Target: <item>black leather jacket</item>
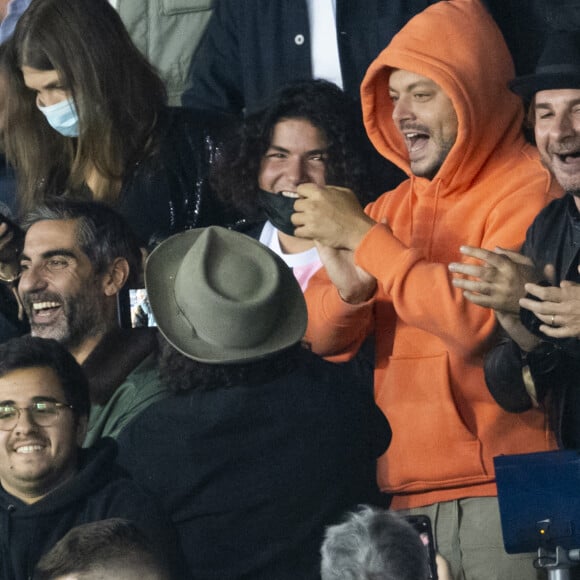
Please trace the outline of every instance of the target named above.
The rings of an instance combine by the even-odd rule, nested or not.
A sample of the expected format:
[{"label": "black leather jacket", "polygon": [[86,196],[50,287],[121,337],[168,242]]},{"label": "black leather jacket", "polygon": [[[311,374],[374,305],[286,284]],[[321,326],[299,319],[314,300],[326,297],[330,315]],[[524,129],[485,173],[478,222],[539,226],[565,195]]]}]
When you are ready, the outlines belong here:
[{"label": "black leather jacket", "polygon": [[[532,407],[532,401],[526,390],[522,370],[527,366],[536,391],[538,403],[543,404],[547,407],[552,425],[561,446],[572,448],[580,448],[580,359],[580,340],[574,338],[556,339],[545,336],[539,331],[540,321],[529,311],[521,309],[520,317],[526,328],[544,340],[533,352],[524,353],[515,342],[508,337],[504,337],[488,354],[485,361],[485,375],[488,387],[495,400],[507,411],[522,412]],[[580,250],[580,218],[571,194],[554,201],[540,213],[528,230],[522,253],[531,258],[541,272],[547,264],[553,264],[556,271],[556,286],[564,279],[579,283],[578,265]]]},{"label": "black leather jacket", "polygon": [[142,160],[126,175],[122,186],[119,209],[142,242],[147,245],[183,230],[211,225],[224,225],[229,221],[222,206],[214,194],[209,184],[209,170],[234,120],[233,116],[179,108],[167,108],[158,123],[158,147],[154,154]]},{"label": "black leather jacket", "polygon": [[[139,160],[125,172],[119,198],[118,210],[125,218],[144,246],[148,245],[151,240],[159,240],[186,229],[231,223],[237,216],[226,217],[225,210],[214,194],[209,184],[210,168],[236,119],[232,114],[167,107],[162,110],[151,138],[155,144],[153,153]],[[6,186],[2,183],[0,212],[5,208],[9,211],[17,206],[14,187]],[[53,184],[52,191],[66,191],[66,183],[63,177],[53,176],[49,181]],[[92,193],[86,188],[69,195],[92,199]]]}]

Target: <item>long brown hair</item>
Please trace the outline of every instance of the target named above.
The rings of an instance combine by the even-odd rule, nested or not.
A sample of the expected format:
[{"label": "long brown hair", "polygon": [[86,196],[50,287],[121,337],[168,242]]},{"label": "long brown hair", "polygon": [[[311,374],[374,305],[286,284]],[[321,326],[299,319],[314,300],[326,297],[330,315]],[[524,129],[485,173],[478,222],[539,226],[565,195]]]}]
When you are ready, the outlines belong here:
[{"label": "long brown hair", "polygon": [[[117,201],[120,183],[128,167],[154,151],[155,144],[154,133],[159,113],[166,101],[165,86],[154,69],[133,44],[118,14],[107,0],[34,0],[19,20],[11,44],[11,76],[7,101],[6,154],[18,173],[20,206],[24,212],[49,195],[59,194],[66,190],[73,192],[87,191],[85,182],[89,170],[95,170],[101,178],[91,197],[113,204]],[[41,70],[56,70],[63,86],[71,92],[79,118],[79,138],[64,138],[51,128],[37,108],[35,94],[25,86],[21,71],[22,65]]]}]

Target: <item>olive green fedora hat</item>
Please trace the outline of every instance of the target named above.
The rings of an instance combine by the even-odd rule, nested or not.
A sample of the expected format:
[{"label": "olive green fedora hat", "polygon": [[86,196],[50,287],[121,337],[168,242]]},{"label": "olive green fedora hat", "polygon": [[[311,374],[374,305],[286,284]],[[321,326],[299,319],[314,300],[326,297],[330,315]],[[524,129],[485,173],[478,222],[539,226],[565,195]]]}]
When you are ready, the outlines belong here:
[{"label": "olive green fedora hat", "polygon": [[151,307],[160,331],[170,344],[185,356],[201,362],[217,364],[242,362],[256,360],[288,348],[301,340],[306,329],[307,317],[306,305],[301,289],[292,272],[280,257],[254,239],[218,226],[194,229],[170,237],[153,250],[146,263],[145,280]]}]

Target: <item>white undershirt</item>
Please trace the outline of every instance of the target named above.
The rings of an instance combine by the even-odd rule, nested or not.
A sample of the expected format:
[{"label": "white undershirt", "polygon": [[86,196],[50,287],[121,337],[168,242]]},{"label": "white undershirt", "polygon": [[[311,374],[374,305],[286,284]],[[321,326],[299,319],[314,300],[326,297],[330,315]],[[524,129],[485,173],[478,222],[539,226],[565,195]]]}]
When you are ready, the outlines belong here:
[{"label": "white undershirt", "polygon": [[267,220],[262,230],[259,241],[266,246],[283,259],[286,264],[291,268],[303,291],[304,292],[312,275],[323,266],[320,260],[316,247],[301,252],[290,254],[285,253],[281,248],[278,235],[278,230]]},{"label": "white undershirt", "polygon": [[306,0],[308,9],[310,30],[312,71],[313,78],[317,79],[321,78],[333,82],[343,89],[343,83],[339,57],[336,24],[336,0]]}]

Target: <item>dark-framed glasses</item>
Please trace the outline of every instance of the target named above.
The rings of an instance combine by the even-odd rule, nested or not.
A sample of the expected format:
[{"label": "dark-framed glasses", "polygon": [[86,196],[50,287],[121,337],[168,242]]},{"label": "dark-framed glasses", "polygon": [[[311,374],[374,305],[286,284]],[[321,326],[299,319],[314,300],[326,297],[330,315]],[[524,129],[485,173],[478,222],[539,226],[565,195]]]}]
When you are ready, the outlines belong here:
[{"label": "dark-framed glasses", "polygon": [[63,408],[74,409],[71,405],[63,403],[51,401],[39,401],[24,407],[18,407],[14,405],[0,405],[0,430],[8,431],[13,429],[17,424],[22,411],[26,411],[33,422],[38,426],[47,427],[55,424],[58,419]]}]

